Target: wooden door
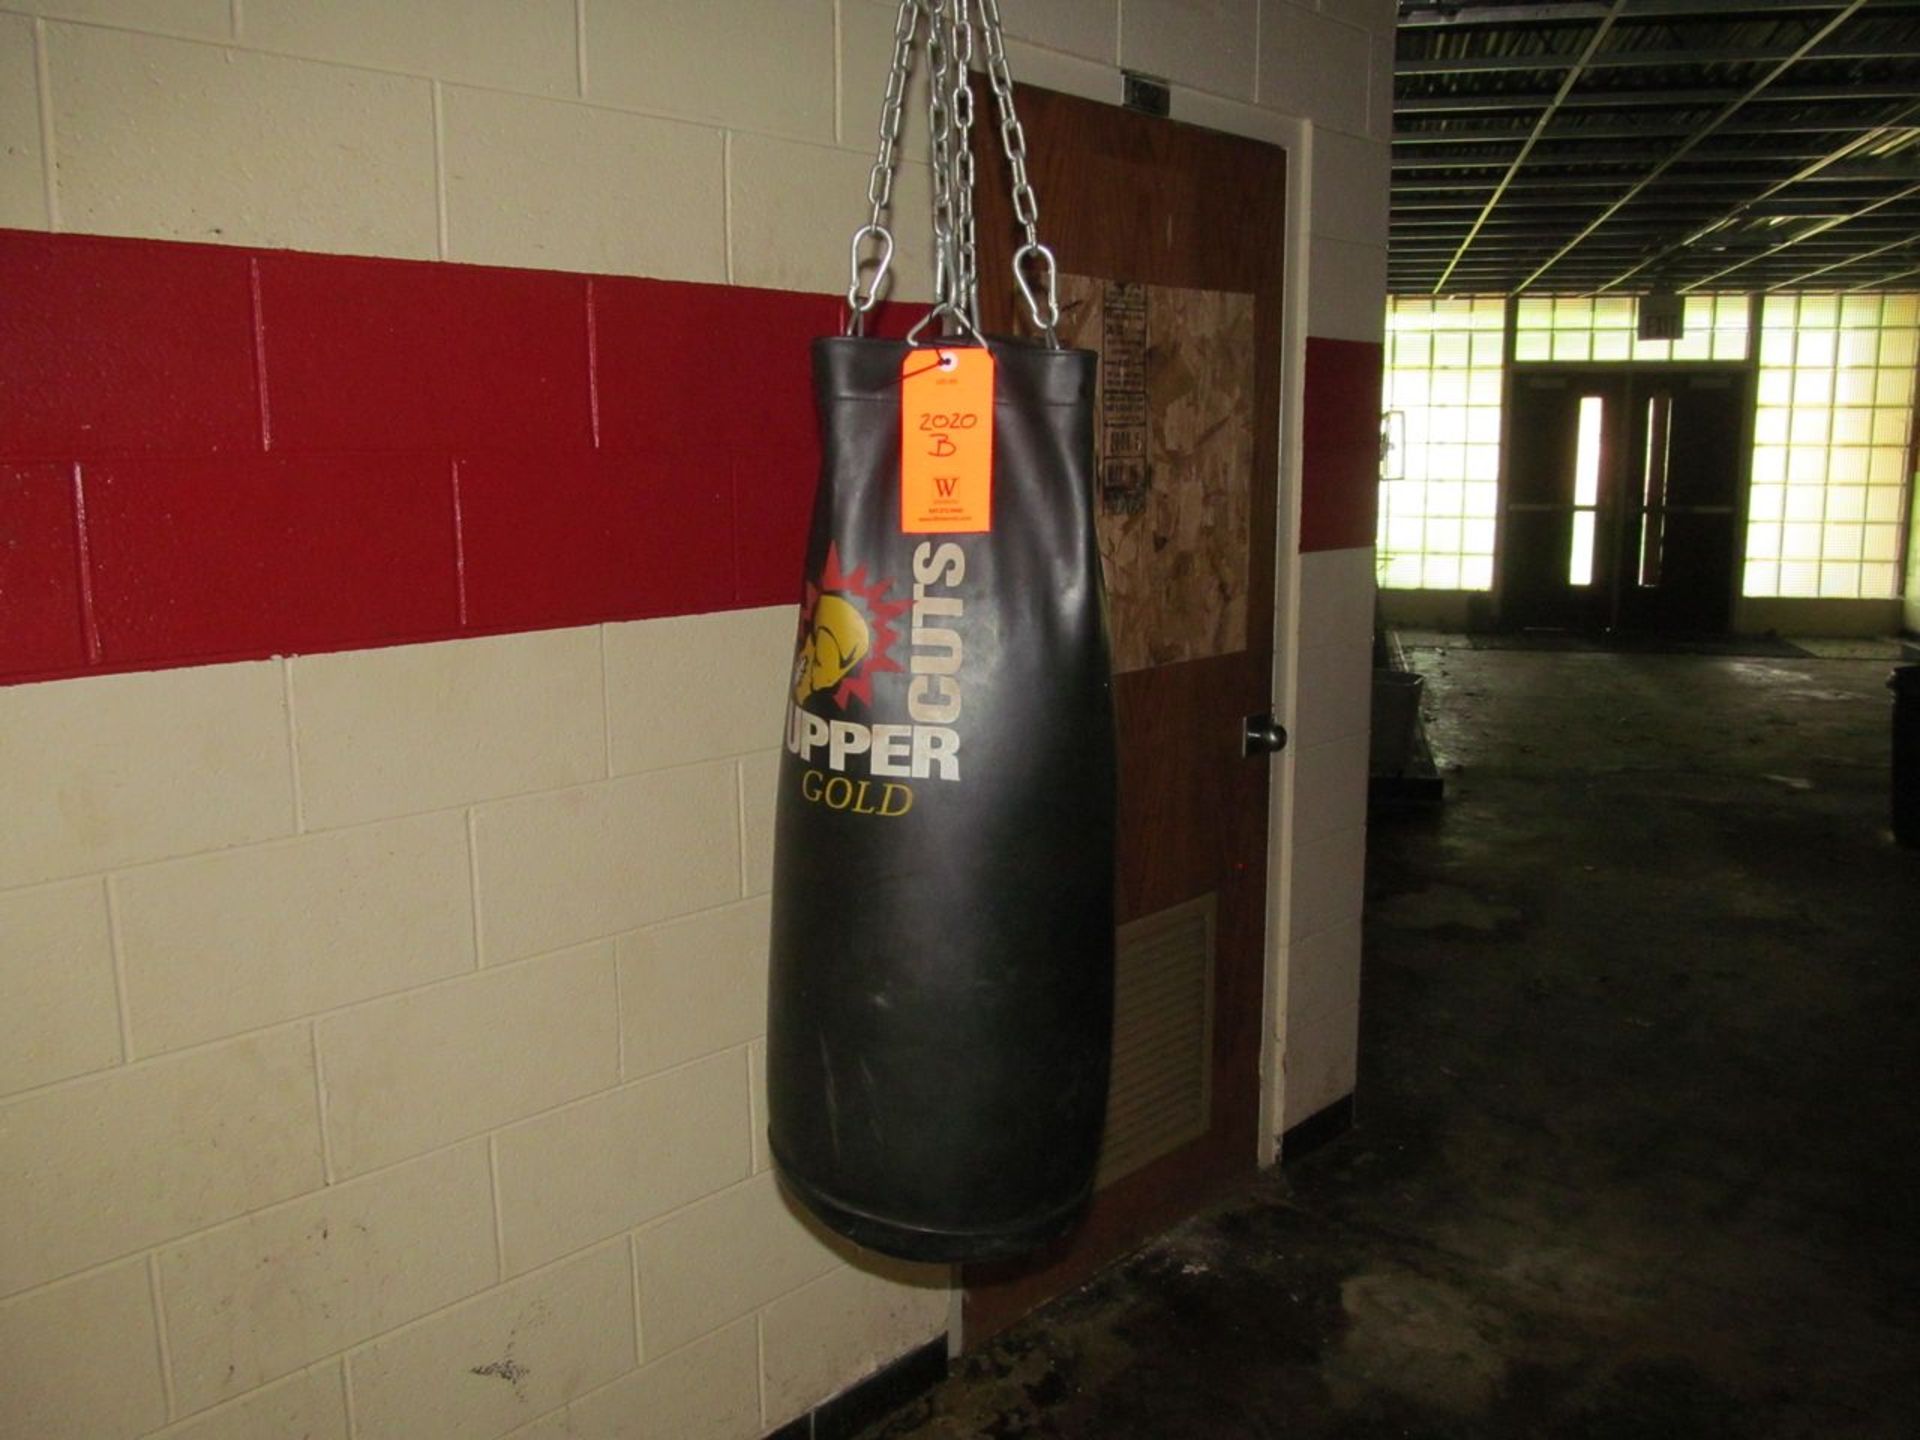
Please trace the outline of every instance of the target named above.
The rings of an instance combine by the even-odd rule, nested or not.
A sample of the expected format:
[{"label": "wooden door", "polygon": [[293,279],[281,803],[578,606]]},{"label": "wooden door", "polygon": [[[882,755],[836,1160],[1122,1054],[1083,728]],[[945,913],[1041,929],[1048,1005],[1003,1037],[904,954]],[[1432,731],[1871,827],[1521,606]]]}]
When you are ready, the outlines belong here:
[{"label": "wooden door", "polygon": [[[964,1333],[972,1345],[1204,1204],[1257,1167],[1270,761],[1241,753],[1245,717],[1270,709],[1281,376],[1285,153],[1276,148],[1023,86],[1018,91],[1045,240],[1060,258],[1063,341],[1101,350],[1099,519],[1114,630],[1121,765],[1118,900],[1122,939],[1113,1095],[1101,1186],[1086,1224],[1031,1262],[967,1268]],[[1009,303],[1008,268],[1016,238],[996,127],[984,113],[976,132],[981,290],[989,329],[1028,332]]]}]

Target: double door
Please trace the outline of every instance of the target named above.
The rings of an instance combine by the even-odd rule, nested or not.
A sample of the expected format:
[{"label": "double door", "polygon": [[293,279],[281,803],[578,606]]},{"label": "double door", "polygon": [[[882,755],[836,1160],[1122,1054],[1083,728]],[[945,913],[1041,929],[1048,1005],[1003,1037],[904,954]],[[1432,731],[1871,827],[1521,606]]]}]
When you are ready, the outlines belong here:
[{"label": "double door", "polygon": [[1640,370],[1608,373],[1530,368],[1516,374],[1511,393],[1500,597],[1501,622],[1508,628],[1708,636],[1729,630],[1736,591],[1749,378],[1745,369]]}]

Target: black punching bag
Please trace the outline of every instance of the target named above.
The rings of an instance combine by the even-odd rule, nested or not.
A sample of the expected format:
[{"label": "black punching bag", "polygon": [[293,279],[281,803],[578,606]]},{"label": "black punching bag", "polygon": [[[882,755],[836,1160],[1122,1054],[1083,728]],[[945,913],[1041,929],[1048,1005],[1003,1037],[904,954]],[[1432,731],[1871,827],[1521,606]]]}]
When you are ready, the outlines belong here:
[{"label": "black punching bag", "polygon": [[957,358],[991,361],[991,505],[959,533],[941,533],[925,515],[903,518],[902,383],[919,358],[952,365],[953,351],[876,338],[819,339],[812,357],[825,460],[813,518],[777,802],[767,1075],[771,1146],[784,1183],[831,1228],[880,1252],[922,1261],[978,1260],[1024,1254],[1071,1227],[1090,1196],[1108,1086],[1113,994],[1115,759],[1109,644],[1093,517],[1093,353],[999,340]]}]

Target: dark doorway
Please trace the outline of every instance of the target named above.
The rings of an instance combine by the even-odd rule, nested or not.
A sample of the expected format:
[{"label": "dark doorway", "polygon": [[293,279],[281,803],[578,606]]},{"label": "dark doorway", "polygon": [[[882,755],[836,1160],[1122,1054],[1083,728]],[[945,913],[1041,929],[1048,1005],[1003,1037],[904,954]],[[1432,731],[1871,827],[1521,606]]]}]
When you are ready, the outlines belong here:
[{"label": "dark doorway", "polygon": [[1736,591],[1749,377],[1743,369],[1622,371],[1614,373],[1529,368],[1514,377],[1507,455],[1500,614],[1507,628],[1704,636],[1727,633]]}]

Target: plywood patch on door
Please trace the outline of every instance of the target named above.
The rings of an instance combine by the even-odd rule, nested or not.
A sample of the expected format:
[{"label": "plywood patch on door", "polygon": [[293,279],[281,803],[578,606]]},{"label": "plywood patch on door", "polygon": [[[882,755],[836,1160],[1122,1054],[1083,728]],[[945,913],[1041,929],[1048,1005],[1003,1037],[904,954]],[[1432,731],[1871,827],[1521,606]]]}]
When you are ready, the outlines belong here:
[{"label": "plywood patch on door", "polygon": [[1095,1181],[1101,1188],[1206,1133],[1210,1125],[1216,899],[1210,894],[1126,924],[1118,931],[1114,1046],[1107,1123]]},{"label": "plywood patch on door", "polygon": [[1099,351],[1102,361],[1096,411],[1100,495],[1098,530],[1111,609],[1115,669],[1124,672],[1246,649],[1255,391],[1253,295],[1138,284],[1067,274],[1059,279],[1063,343]]}]

